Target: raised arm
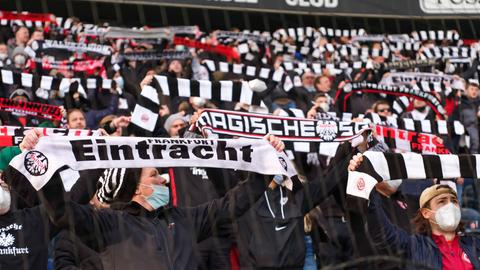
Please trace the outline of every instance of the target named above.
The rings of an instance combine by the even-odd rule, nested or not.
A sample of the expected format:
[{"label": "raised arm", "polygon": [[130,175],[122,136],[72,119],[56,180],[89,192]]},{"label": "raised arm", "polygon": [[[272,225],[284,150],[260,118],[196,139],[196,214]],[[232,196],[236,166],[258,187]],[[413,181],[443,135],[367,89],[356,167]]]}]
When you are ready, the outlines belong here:
[{"label": "raised arm", "polygon": [[[367,228],[373,241],[377,247],[382,248],[389,247],[395,249],[401,249],[409,251],[410,242],[412,241],[412,236],[402,229],[392,224],[382,208],[382,204],[378,193],[374,189],[370,195],[370,199],[367,211]],[[348,168],[348,170],[353,171],[357,169],[363,161],[363,154],[356,154],[350,161]]]},{"label": "raised arm", "polygon": [[[248,180],[242,181],[235,187],[226,193],[224,197],[212,201],[195,207],[189,208],[187,210],[193,221],[196,229],[197,241],[200,241],[209,237],[212,233],[212,228],[218,225],[229,222],[233,219],[241,216],[258,200],[272,180],[273,176],[266,176],[254,173],[250,173]],[[268,135],[264,138],[269,141],[272,146],[279,152],[283,151],[285,145],[279,139],[272,135]]]}]

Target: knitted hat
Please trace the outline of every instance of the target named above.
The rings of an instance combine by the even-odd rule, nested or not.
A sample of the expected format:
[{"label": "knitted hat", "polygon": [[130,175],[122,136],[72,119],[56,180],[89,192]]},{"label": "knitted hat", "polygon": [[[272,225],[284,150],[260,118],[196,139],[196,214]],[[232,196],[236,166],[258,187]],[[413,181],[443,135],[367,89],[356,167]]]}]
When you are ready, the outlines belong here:
[{"label": "knitted hat", "polygon": [[18,88],[10,94],[9,98],[12,99],[18,96],[23,96],[27,98],[28,100],[32,100],[32,97],[30,92],[21,88]]},{"label": "knitted hat", "polygon": [[170,129],[175,121],[179,120],[183,120],[186,124],[186,122],[182,113],[177,113],[169,116],[166,120],[164,124],[164,127],[167,132],[169,132]]},{"label": "knitted hat", "polygon": [[110,204],[116,202],[129,202],[135,193],[139,180],[141,172],[141,168],[111,168],[105,170],[103,174],[99,179],[97,186],[97,193],[96,195],[99,201],[103,203]]},{"label": "knitted hat", "polygon": [[425,204],[435,197],[442,194],[449,193],[457,197],[457,193],[450,187],[448,185],[444,185],[436,184],[425,189],[421,194],[419,201],[420,208],[426,207],[425,206]]}]

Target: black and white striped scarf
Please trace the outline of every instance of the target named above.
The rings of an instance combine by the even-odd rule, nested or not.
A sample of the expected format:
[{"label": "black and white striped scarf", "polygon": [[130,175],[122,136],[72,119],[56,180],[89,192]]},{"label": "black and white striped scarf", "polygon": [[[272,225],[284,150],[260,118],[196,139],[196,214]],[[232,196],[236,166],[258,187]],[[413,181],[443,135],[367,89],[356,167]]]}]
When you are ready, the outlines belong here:
[{"label": "black and white striped scarf", "polygon": [[160,93],[166,96],[175,97],[201,97],[208,100],[230,102],[238,102],[265,107],[265,105],[262,100],[252,89],[250,85],[256,81],[245,82],[247,81],[218,81],[192,80],[175,78],[163,76],[154,76],[155,79],[151,86],[145,86],[142,91],[132,115],[132,123],[141,128],[153,132],[158,118],[158,114],[160,107],[160,103],[158,97]]},{"label": "black and white striped scarf", "polygon": [[460,47],[447,46],[445,47],[423,48],[423,51],[419,55],[420,59],[441,58],[439,59],[454,58],[464,58],[479,59],[479,53],[476,49],[469,47],[464,46]]},{"label": "black and white striped scarf", "polygon": [[247,76],[247,77],[256,78],[268,81],[272,81],[281,84],[283,89],[286,91],[290,91],[294,87],[300,87],[302,86],[300,77],[296,76],[291,76],[285,71],[280,69],[276,70],[270,68],[251,66],[246,65],[242,64],[233,64],[226,62],[217,61],[209,60],[203,60],[202,65],[206,67],[208,71],[212,72],[219,72],[228,73]]},{"label": "black and white striped scarf", "polygon": [[411,33],[411,37],[416,41],[425,41],[429,40],[438,41],[442,41],[447,40],[455,43],[459,41],[460,40],[460,36],[456,30],[449,30],[445,31],[441,30],[434,31],[434,30],[427,31],[421,30],[423,31],[415,31]]},{"label": "black and white striped scarf", "polygon": [[371,191],[378,182],[397,179],[437,179],[470,178],[476,179],[480,178],[480,155],[455,155],[451,154],[445,155],[425,155],[413,153],[407,153],[399,154],[368,151],[364,153],[364,159],[356,171],[349,173],[347,188],[347,194],[365,198],[368,199]]},{"label": "black and white striped scarf", "polygon": [[388,117],[384,117],[374,113],[370,113],[366,115],[365,114],[365,118],[370,119],[374,124],[387,126],[394,127],[399,129],[421,133],[452,136],[455,135],[461,136],[465,133],[465,129],[463,125],[460,121],[434,120],[415,120],[407,118]]},{"label": "black and white striped scarf", "polygon": [[28,88],[34,89],[39,88],[47,90],[52,90],[67,89],[75,82],[79,82],[79,92],[87,94],[84,89],[98,89],[96,88],[111,89],[112,87],[112,79],[94,78],[57,78],[50,76],[46,76],[27,73],[20,73],[9,70],[4,69],[0,69],[0,83],[11,85],[15,85]]},{"label": "black and white striped scarf", "polygon": [[[452,121],[448,120],[416,120],[408,118],[403,118],[391,116],[387,117],[381,116],[376,113],[369,113],[365,115],[358,115],[357,118],[362,118],[366,121],[371,121],[373,124],[397,128],[398,129],[420,133],[449,136],[450,137],[455,135],[460,136],[465,134],[465,129],[462,123],[456,120]],[[344,112],[343,113],[327,112],[329,118],[339,121],[346,121],[344,122],[352,121],[353,117],[352,113]],[[296,109],[285,110],[289,116],[305,118],[303,111]],[[321,115],[320,118],[324,118]]]}]

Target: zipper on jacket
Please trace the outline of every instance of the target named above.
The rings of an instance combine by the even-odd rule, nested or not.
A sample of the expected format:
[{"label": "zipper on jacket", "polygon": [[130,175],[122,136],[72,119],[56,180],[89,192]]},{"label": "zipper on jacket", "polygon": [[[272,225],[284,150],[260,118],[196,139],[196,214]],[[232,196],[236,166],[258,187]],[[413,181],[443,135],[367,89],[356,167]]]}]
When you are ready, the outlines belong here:
[{"label": "zipper on jacket", "polygon": [[[158,229],[160,232],[163,239],[163,243],[164,243],[167,261],[168,265],[168,269],[174,270],[173,265],[173,263],[170,256],[170,250],[168,245],[167,236],[162,229],[161,225]],[[159,217],[155,217],[153,220],[155,230],[157,230],[157,226],[155,225],[160,225],[160,219],[157,218]],[[168,222],[166,222],[167,226],[168,229]]]}]

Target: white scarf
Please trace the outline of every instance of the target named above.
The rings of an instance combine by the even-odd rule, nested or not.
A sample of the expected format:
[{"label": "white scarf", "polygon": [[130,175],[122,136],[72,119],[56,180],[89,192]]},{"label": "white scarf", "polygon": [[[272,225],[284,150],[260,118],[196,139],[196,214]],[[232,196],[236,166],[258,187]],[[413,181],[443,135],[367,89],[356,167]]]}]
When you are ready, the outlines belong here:
[{"label": "white scarf", "polygon": [[36,190],[41,189],[49,180],[55,172],[66,165],[74,170],[81,170],[103,168],[132,168],[155,167],[206,167],[234,169],[255,172],[268,175],[275,175],[280,174],[294,177],[296,172],[285,153],[279,153],[265,140],[242,139],[228,140],[193,139],[147,138],[123,137],[104,137],[100,138],[84,137],[51,137],[47,138],[41,137],[34,150],[26,151],[16,157],[10,162],[10,166],[14,167],[28,179]]}]

